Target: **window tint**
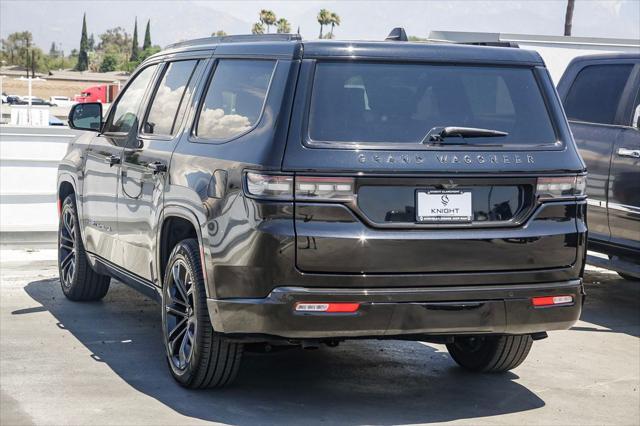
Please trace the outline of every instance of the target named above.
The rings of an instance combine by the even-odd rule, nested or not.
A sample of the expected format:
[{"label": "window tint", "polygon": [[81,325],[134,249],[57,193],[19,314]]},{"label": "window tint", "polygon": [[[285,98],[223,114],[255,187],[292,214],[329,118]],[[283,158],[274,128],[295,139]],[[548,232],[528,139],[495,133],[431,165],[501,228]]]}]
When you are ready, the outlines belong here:
[{"label": "window tint", "polygon": [[198,137],[210,139],[227,139],[244,133],[257,123],[261,113],[269,84],[275,65],[275,61],[259,60],[230,60],[219,60],[212,78],[200,114],[196,131]]},{"label": "window tint", "polygon": [[613,64],[609,65],[595,65],[586,67],[579,72],[566,97],[564,105],[567,116],[571,120],[608,124],[614,124],[616,114],[622,93],[632,68],[632,64]]},{"label": "window tint", "polygon": [[531,68],[447,65],[350,63],[324,62],[316,65],[309,120],[309,135],[312,140],[329,142],[392,143],[419,143],[432,128],[451,126],[484,128],[507,132],[509,136],[497,138],[474,138],[474,143],[523,144],[541,145],[556,143],[555,134],[541,93]]},{"label": "window tint", "polygon": [[180,123],[180,118],[177,114],[184,99],[188,98],[190,94],[188,89],[191,78],[197,62],[196,60],[172,62],[168,65],[154,95],[144,128],[144,133],[148,134],[167,135],[171,135],[176,131],[175,126]]},{"label": "window tint", "polygon": [[147,87],[151,80],[158,65],[152,65],[141,71],[127,87],[118,100],[112,113],[105,129],[106,132],[119,132],[128,133],[137,130],[139,121],[138,111]]}]

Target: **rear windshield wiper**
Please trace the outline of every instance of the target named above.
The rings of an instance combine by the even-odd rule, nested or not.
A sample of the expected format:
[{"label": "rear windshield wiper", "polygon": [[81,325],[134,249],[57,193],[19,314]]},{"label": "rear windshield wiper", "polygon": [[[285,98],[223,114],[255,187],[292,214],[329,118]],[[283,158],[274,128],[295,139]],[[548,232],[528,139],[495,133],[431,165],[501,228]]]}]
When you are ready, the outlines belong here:
[{"label": "rear windshield wiper", "polygon": [[445,139],[454,137],[463,139],[468,138],[493,137],[503,137],[508,136],[507,132],[490,129],[463,127],[456,127],[450,126],[448,127],[435,127],[430,130],[422,140],[423,145],[428,142],[435,144],[467,144],[468,142],[463,140],[453,141],[445,141]]}]

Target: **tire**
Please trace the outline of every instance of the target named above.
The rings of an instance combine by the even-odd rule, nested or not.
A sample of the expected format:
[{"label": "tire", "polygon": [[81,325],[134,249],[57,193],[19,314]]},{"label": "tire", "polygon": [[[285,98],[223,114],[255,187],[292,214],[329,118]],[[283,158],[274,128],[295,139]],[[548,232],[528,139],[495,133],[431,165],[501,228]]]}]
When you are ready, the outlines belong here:
[{"label": "tire", "polygon": [[82,242],[75,200],[75,196],[71,194],[65,198],[62,204],[59,221],[58,240],[58,265],[60,281],[63,293],[69,299],[75,301],[94,301],[102,299],[108,292],[111,277],[99,274],[93,270],[89,262]]},{"label": "tire", "polygon": [[214,331],[210,321],[206,300],[205,284],[202,272],[198,244],[195,239],[186,239],[177,244],[171,253],[165,272],[162,294],[162,321],[163,339],[170,371],[177,382],[186,388],[197,389],[223,387],[230,384],[236,377],[241,361],[243,350],[243,344],[229,341]]},{"label": "tire", "polygon": [[455,362],[465,369],[476,372],[497,373],[505,372],[515,368],[521,364],[527,356],[531,348],[533,341],[530,335],[509,335],[507,336],[479,336],[456,338],[453,343],[447,344],[447,350]]}]

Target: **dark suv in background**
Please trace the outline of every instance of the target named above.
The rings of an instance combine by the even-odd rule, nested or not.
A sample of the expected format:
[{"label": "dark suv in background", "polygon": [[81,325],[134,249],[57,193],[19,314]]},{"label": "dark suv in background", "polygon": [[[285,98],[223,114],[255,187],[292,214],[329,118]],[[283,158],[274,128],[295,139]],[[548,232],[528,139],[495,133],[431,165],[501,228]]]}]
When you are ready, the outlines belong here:
[{"label": "dark suv in background", "polygon": [[143,62],[103,119],[100,104],[78,104],[69,115],[70,126],[89,131],[74,142],[59,167],[58,193],[60,204],[59,261],[62,290],[70,300],[100,300],[107,292],[111,276],[161,301],[163,333],[170,372],[182,385],[193,388],[222,386],[234,380],[245,344],[332,346],[351,338],[404,339],[445,343],[455,362],[472,371],[499,372],[515,368],[525,359],[534,340],[546,337],[546,331],[569,328],[579,318],[583,297],[582,277],[586,244],[585,167],[575,146],[554,87],[538,53],[516,49],[400,42],[302,41],[296,34],[210,38],[176,44]]},{"label": "dark suv in background", "polygon": [[589,249],[608,255],[609,259],[588,256],[589,263],[615,270],[625,279],[640,280],[640,54],[608,54],[577,57],[569,64],[558,86],[558,91],[562,99],[574,138],[588,169],[589,177],[587,186],[589,226]]}]

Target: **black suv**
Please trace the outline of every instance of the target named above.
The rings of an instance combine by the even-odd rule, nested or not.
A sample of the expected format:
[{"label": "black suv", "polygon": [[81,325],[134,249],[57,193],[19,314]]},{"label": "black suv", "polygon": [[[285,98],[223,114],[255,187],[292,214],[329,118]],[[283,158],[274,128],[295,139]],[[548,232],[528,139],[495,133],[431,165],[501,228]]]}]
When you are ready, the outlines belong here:
[{"label": "black suv", "polygon": [[640,54],[603,54],[577,57],[568,66],[558,86],[558,91],[565,108],[576,143],[589,170],[589,179],[587,187],[589,224],[589,249],[608,255],[609,259],[588,255],[587,262],[615,270],[625,279],[640,280]]},{"label": "black suv", "polygon": [[69,123],[76,129],[93,130],[74,141],[59,168],[58,194],[60,205],[59,264],[62,289],[70,300],[96,300],[106,295],[111,276],[161,301],[166,356],[173,376],[184,386],[195,388],[228,385],[236,375],[244,346],[270,345],[332,346],[352,338],[405,339],[445,343],[455,362],[470,370],[492,372],[511,370],[525,359],[534,340],[545,337],[547,330],[568,329],[579,318],[583,297],[582,276],[586,242],[585,167],[576,149],[556,91],[539,54],[519,49],[384,41],[378,42],[303,41],[296,35],[211,37],[177,44],[143,62],[103,119],[100,104],[78,104],[70,112]]}]

